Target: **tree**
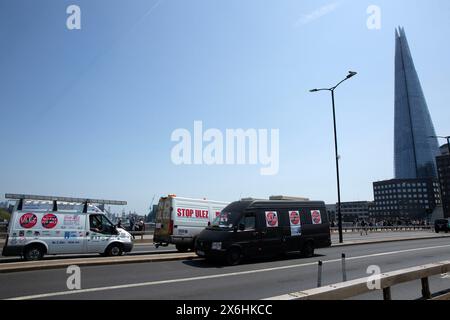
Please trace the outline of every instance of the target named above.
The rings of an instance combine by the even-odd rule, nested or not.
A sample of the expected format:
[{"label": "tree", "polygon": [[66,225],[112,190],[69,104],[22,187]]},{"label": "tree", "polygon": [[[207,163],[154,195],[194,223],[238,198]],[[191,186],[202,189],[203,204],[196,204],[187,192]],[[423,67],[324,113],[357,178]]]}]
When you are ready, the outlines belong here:
[{"label": "tree", "polygon": [[11,216],[11,215],[8,211],[4,209],[0,209],[0,221],[6,220],[9,221]]}]

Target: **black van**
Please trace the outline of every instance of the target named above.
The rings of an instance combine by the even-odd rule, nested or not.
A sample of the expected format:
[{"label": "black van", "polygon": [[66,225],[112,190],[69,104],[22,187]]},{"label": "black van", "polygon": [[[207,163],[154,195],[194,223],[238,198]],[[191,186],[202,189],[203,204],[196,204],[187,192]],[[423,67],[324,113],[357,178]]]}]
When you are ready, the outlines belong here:
[{"label": "black van", "polygon": [[213,224],[200,233],[196,241],[196,252],[198,256],[208,258],[219,258],[228,264],[233,265],[239,264],[242,258],[249,258],[261,256],[275,256],[290,252],[300,252],[305,257],[313,257],[315,248],[322,248],[331,246],[330,226],[324,202],[273,200],[245,200],[232,203],[224,208]]}]

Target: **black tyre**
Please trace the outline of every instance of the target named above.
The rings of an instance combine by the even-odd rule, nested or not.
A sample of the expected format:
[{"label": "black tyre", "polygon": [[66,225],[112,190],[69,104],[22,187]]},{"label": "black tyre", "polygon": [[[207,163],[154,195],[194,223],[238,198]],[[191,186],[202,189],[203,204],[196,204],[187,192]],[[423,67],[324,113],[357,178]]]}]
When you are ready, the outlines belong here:
[{"label": "black tyre", "polygon": [[239,248],[233,247],[228,250],[226,256],[226,263],[231,266],[233,266],[237,265],[241,262],[242,258],[241,251]]},{"label": "black tyre", "polygon": [[123,254],[123,250],[122,245],[115,243],[113,243],[106,249],[105,254],[107,256],[111,256],[115,257],[116,256],[120,256]]},{"label": "black tyre", "polygon": [[314,247],[312,242],[310,241],[309,241],[305,243],[301,251],[301,256],[307,258],[313,257],[314,255]]},{"label": "black tyre", "polygon": [[184,252],[190,251],[188,250],[190,249],[189,246],[183,245],[181,245],[177,244],[176,247],[176,248],[178,251],[183,253]]},{"label": "black tyre", "polygon": [[26,247],[24,251],[24,259],[27,261],[37,261],[42,259],[45,253],[45,249],[41,246],[38,246],[34,245],[32,246]]},{"label": "black tyre", "polygon": [[439,233],[439,230],[437,229],[434,230],[436,231],[434,232]]}]

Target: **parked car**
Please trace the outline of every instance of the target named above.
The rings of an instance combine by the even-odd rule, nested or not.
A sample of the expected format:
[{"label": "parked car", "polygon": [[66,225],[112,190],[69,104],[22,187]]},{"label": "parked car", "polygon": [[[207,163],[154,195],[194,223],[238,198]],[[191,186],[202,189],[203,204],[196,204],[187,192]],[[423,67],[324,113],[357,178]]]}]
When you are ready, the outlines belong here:
[{"label": "parked car", "polygon": [[447,234],[450,230],[450,219],[439,219],[435,221],[435,232],[437,233],[442,232],[446,232]]}]

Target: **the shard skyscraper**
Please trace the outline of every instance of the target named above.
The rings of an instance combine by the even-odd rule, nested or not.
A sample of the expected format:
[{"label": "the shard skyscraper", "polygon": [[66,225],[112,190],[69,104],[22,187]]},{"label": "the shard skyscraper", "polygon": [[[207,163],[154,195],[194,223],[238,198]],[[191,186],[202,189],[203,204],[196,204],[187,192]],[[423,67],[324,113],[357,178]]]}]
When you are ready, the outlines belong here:
[{"label": "the shard skyscraper", "polygon": [[437,177],[436,163],[435,159],[439,154],[439,150],[438,139],[429,137],[436,135],[422,88],[414,64],[404,29],[400,27],[396,32],[395,75],[395,135],[394,139],[395,157],[395,175],[396,179],[413,179],[420,178]]}]

